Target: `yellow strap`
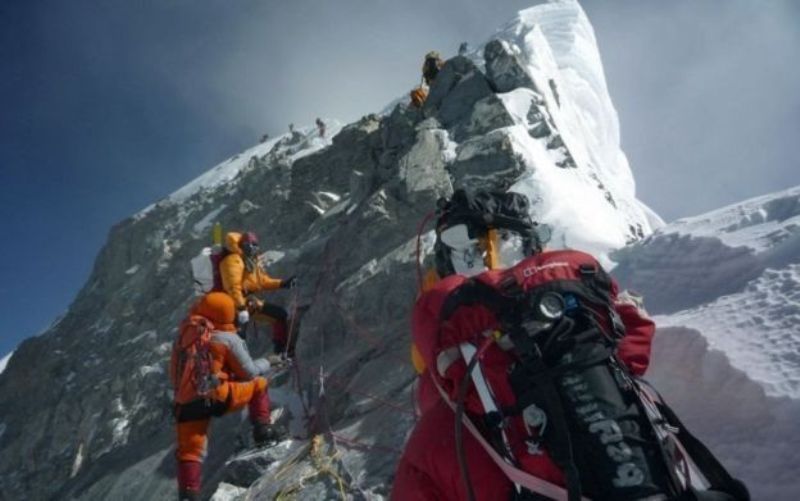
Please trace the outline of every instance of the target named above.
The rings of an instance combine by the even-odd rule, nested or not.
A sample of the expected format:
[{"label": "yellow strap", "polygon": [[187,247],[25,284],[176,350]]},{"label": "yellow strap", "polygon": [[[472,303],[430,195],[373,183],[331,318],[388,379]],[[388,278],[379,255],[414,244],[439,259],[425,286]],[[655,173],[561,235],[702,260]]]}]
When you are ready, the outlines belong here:
[{"label": "yellow strap", "polygon": [[500,262],[498,234],[496,229],[489,229],[485,238],[483,242],[486,251],[485,264],[489,270],[494,270],[499,269],[503,264]]}]

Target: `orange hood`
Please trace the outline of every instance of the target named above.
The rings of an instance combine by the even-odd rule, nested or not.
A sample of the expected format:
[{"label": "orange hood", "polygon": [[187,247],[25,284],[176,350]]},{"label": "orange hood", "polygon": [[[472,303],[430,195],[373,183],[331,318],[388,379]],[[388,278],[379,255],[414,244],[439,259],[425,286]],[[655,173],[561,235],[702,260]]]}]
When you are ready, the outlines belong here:
[{"label": "orange hood", "polygon": [[235,332],[236,307],[232,298],[226,292],[210,292],[201,298],[192,308],[192,314],[203,316],[212,322],[217,329],[231,332]]},{"label": "orange hood", "polygon": [[241,249],[239,245],[242,237],[242,234],[238,232],[228,232],[225,238],[225,245],[227,249],[231,252],[239,255],[243,255],[243,251]]}]

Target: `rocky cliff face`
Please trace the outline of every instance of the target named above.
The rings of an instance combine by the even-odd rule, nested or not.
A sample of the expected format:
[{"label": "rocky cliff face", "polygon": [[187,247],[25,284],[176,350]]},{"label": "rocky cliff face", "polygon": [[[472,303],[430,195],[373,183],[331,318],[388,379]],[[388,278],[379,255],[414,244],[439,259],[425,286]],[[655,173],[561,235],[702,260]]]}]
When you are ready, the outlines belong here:
[{"label": "rocky cliff face", "polygon": [[[395,463],[414,419],[410,388],[415,376],[408,360],[408,318],[416,293],[415,238],[420,220],[434,208],[436,199],[461,186],[517,190],[531,197],[533,217],[554,227],[554,245],[581,248],[603,254],[650,233],[659,220],[635,200],[632,177],[619,145],[615,112],[610,105],[590,24],[577,3],[566,0],[525,10],[478,53],[448,60],[421,111],[401,104],[384,116],[369,115],[346,127],[328,127],[333,140],[317,138],[310,129],[269,141],[232,158],[173,195],[113,228],[89,279],[64,317],[42,335],[21,344],[0,379],[0,497],[7,499],[166,499],[174,496],[173,432],[166,364],[176,327],[194,298],[188,262],[206,244],[211,223],[219,221],[228,229],[250,228],[261,235],[272,275],[299,274],[299,378],[277,377],[271,393],[297,437],[270,448],[251,452],[239,415],[215,421],[206,468],[206,494],[217,499],[271,499],[279,493],[315,500],[344,495],[357,499],[388,495]],[[256,353],[264,350],[267,326],[248,339]],[[291,299],[284,290],[270,295],[269,300],[287,305]],[[322,441],[309,441],[308,431],[327,431]],[[431,234],[423,234],[423,252],[431,248]]]}]

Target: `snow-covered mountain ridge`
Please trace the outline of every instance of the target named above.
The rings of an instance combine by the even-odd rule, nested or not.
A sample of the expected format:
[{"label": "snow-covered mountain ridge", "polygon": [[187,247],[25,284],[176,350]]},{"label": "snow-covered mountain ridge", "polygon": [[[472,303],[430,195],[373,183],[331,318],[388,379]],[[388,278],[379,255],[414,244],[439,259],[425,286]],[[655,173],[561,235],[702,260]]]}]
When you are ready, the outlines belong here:
[{"label": "snow-covered mountain ridge", "polygon": [[625,283],[645,294],[654,312],[668,313],[656,317],[661,325],[690,327],[701,331],[712,348],[723,351],[735,366],[763,385],[768,394],[800,399],[800,244],[800,186],[780,192],[756,198],[695,217],[681,219],[662,228],[646,239],[617,253],[615,257],[622,262],[614,271]]},{"label": "snow-covered mountain ridge", "polygon": [[775,254],[779,254],[781,259],[790,259],[798,256],[800,232],[800,187],[794,187],[783,191],[755,198],[715,210],[699,216],[681,219],[672,223],[658,234],[672,234],[689,235],[695,237],[717,237],[728,247],[747,247],[757,254],[762,254],[764,259],[773,260]]},{"label": "snow-covered mountain ridge", "polygon": [[137,220],[142,218],[158,206],[173,205],[179,204],[202,191],[208,191],[217,189],[221,186],[232,182],[251,164],[253,158],[264,158],[274,150],[279,151],[292,162],[314,153],[330,144],[330,138],[334,137],[341,130],[342,124],[336,119],[326,119],[326,137],[320,137],[316,126],[298,127],[293,131],[262,142],[218,164],[158,202],[148,206],[133,216]]}]

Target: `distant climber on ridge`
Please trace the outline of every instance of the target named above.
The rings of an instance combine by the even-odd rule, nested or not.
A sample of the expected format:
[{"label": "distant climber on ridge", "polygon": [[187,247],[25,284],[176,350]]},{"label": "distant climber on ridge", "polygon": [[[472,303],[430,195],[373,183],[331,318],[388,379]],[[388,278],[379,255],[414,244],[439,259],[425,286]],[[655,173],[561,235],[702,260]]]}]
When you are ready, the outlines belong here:
[{"label": "distant climber on ridge", "polygon": [[237,311],[237,320],[240,325],[248,324],[251,313],[257,313],[266,317],[272,325],[273,335],[273,348],[276,354],[286,353],[291,358],[294,354],[295,339],[287,346],[289,339],[287,311],[280,306],[259,300],[254,294],[264,291],[295,287],[297,281],[294,276],[284,280],[270,277],[263,268],[259,255],[259,241],[254,232],[241,233],[229,232],[226,236],[225,244],[228,255],[223,258],[219,266],[223,289],[232,297]]},{"label": "distant climber on ridge", "polygon": [[445,64],[437,51],[431,51],[426,54],[422,69],[422,77],[424,82],[427,86],[431,86],[443,65]]},{"label": "distant climber on ridge", "polygon": [[409,92],[410,100],[410,105],[415,108],[421,108],[427,98],[428,94],[428,89],[423,84],[413,89]]},{"label": "distant climber on ridge", "polygon": [[315,122],[316,125],[318,129],[318,133],[320,138],[324,138],[325,137],[326,129],[326,124],[320,119],[322,118],[317,118]]},{"label": "distant climber on ridge", "polygon": [[427,98],[429,92],[429,88],[433,83],[440,70],[444,63],[437,51],[430,51],[425,57],[422,68],[422,80],[420,85],[412,90],[409,95],[411,99],[410,103],[412,107],[421,108]]},{"label": "distant climber on ridge", "polygon": [[207,434],[211,418],[248,407],[255,445],[263,445],[279,438],[284,433],[270,423],[270,404],[267,390],[268,380],[264,377],[271,366],[266,359],[252,360],[244,341],[236,332],[236,310],[232,297],[222,292],[211,292],[202,297],[192,308],[188,318],[182,323],[178,338],[173,346],[170,365],[170,376],[174,389],[174,412],[177,430],[177,480],[180,501],[200,501],[202,466],[207,445]]}]

